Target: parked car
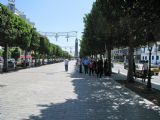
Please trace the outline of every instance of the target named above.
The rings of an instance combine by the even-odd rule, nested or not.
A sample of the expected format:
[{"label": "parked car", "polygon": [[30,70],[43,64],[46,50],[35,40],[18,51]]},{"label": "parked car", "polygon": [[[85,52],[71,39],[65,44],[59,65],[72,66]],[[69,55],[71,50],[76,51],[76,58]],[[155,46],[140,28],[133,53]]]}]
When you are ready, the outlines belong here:
[{"label": "parked car", "polygon": [[160,71],[159,68],[159,66],[157,65],[151,64],[151,71],[152,71],[154,75],[158,75]]},{"label": "parked car", "polygon": [[[16,69],[16,64],[15,59],[11,58],[13,59],[9,59],[7,60],[8,64],[8,70],[12,70]],[[0,72],[4,71],[3,70],[3,67],[4,63],[2,62],[4,62],[3,58],[0,57]]]},{"label": "parked car", "polygon": [[8,59],[8,69],[16,69],[16,63],[15,59]]}]

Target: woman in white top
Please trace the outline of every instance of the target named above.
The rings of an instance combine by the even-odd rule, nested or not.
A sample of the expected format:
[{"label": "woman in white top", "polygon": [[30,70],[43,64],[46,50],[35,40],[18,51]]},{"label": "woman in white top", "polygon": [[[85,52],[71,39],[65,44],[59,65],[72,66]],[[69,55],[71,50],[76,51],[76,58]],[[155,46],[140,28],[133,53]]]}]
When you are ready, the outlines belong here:
[{"label": "woman in white top", "polygon": [[147,78],[148,70],[148,62],[146,60],[143,64],[142,71],[143,69],[143,75],[142,82],[145,82],[146,76]]}]

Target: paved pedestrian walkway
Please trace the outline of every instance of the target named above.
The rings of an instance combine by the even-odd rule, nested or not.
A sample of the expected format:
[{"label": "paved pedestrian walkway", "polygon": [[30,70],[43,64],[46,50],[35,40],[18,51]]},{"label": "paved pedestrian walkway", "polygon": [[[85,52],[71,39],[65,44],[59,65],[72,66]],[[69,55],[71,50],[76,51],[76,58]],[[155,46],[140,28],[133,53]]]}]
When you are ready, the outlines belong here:
[{"label": "paved pedestrian walkway", "polygon": [[111,78],[106,78],[98,79],[94,76],[91,76],[78,73],[75,68],[75,61],[69,62],[69,71],[67,72],[64,71],[64,64],[60,63],[51,65],[47,65],[43,67],[37,68],[33,68],[19,71],[14,73],[4,74],[0,75],[0,120],[153,120],[160,120],[160,107],[156,106],[150,102],[144,99],[117,83]]}]

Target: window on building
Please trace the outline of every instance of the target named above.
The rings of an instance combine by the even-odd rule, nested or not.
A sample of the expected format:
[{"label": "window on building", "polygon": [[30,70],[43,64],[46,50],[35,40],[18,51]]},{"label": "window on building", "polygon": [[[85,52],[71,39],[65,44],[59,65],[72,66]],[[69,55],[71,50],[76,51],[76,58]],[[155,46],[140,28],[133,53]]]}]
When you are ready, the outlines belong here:
[{"label": "window on building", "polygon": [[143,59],[144,61],[144,57],[143,55]]},{"label": "window on building", "polygon": [[158,47],[158,51],[160,51],[160,45],[156,46]]},{"label": "window on building", "polygon": [[156,56],[156,60],[159,60],[159,56]]},{"label": "window on building", "polygon": [[147,60],[147,56],[145,56],[145,60]]},{"label": "window on building", "polygon": [[154,60],[154,56],[152,56],[152,60]]}]

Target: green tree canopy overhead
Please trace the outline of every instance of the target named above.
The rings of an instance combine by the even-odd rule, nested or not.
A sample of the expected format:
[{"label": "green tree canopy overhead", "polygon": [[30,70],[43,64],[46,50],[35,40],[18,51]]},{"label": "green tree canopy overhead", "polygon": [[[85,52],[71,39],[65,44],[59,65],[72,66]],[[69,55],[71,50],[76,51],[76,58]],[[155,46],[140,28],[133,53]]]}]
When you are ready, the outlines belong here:
[{"label": "green tree canopy overhead", "polygon": [[[62,56],[63,55],[63,51],[62,50],[59,46],[57,48],[55,45],[51,45],[47,37],[45,37],[41,35],[29,24],[23,19],[11,12],[8,8],[1,4],[0,5],[0,46],[3,46],[4,48],[4,63],[5,71],[7,71],[7,67],[8,51],[8,46],[11,47],[19,47],[24,50],[25,50],[25,56],[26,56],[28,51],[32,51],[33,54],[34,52],[36,57],[36,53],[40,53],[43,58],[47,55],[51,56],[57,54],[58,56]],[[26,60],[26,57],[25,58]]]},{"label": "green tree canopy overhead", "polygon": [[[84,31],[83,37],[82,37],[80,54],[83,55],[88,55],[92,54],[92,51],[100,53],[104,52],[105,46],[109,51],[113,47],[128,47],[129,49],[129,63],[128,78],[129,80],[133,80],[133,56],[134,48],[139,47],[145,45],[150,42],[154,42],[158,40],[159,40],[160,35],[159,33],[160,29],[160,23],[159,25],[160,17],[160,12],[159,14],[160,9],[158,6],[160,2],[159,0],[147,0],[149,1],[143,0],[96,0],[96,1],[93,5],[91,12],[89,14],[85,16],[84,21],[85,26]],[[154,37],[148,37],[151,33]],[[149,38],[156,38],[154,39],[147,39]]]},{"label": "green tree canopy overhead", "polygon": [[1,7],[0,12],[0,45],[4,46],[5,43],[6,45],[6,43],[10,45],[12,45],[16,36],[16,29],[14,27],[14,23],[15,17],[12,13],[12,12],[9,11],[6,7],[1,4],[0,5],[0,9]]},{"label": "green tree canopy overhead", "polygon": [[40,43],[39,52],[42,54],[47,54],[49,45],[49,41],[48,38],[44,36],[40,36]]},{"label": "green tree canopy overhead", "polygon": [[31,39],[30,50],[37,51],[39,49],[40,45],[40,34],[37,33],[35,28],[32,28],[31,33],[31,37],[32,35]]}]

